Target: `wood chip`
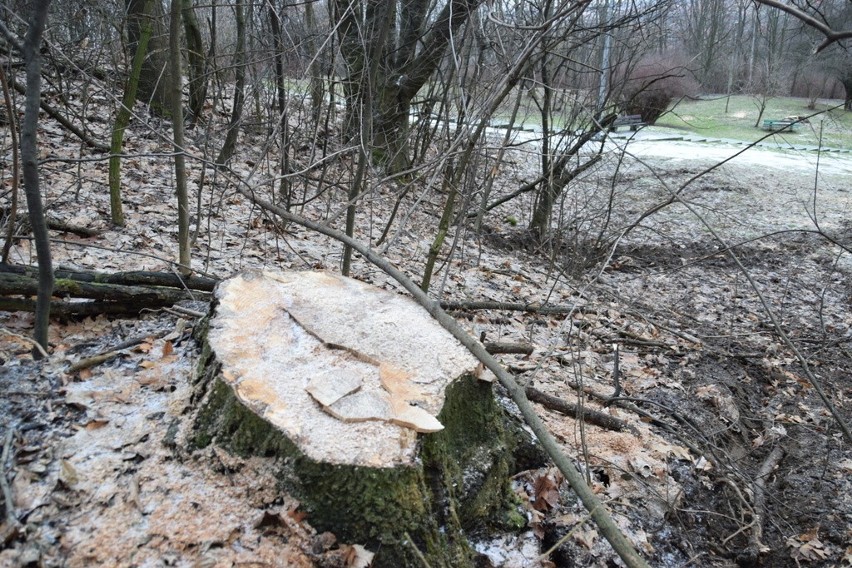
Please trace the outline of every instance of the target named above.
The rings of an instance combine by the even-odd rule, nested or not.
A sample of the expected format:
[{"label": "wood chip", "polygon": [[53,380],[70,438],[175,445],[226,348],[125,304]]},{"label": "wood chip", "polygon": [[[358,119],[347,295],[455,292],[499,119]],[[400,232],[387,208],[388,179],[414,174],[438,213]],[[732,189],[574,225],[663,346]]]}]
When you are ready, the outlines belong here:
[{"label": "wood chip", "polygon": [[360,389],[364,381],[357,374],[342,369],[337,372],[331,373],[323,373],[313,377],[305,389],[317,402],[324,406],[331,406],[340,399]]}]

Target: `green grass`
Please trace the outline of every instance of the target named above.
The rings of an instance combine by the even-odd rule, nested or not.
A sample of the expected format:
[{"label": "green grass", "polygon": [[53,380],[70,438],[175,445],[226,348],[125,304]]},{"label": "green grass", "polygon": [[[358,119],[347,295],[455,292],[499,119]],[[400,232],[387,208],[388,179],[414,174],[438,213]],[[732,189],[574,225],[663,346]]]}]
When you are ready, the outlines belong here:
[{"label": "green grass", "polygon": [[[760,99],[744,94],[729,97],[706,97],[699,100],[684,100],[677,104],[656,122],[655,126],[675,129],[713,138],[726,138],[752,142],[764,136],[768,133],[755,125],[758,116]],[[818,145],[822,134],[822,146],[834,148],[852,149],[852,113],[835,107],[843,101],[820,101],[812,111],[807,108],[808,101],[802,98],[778,97],[767,100],[762,119],[779,119],[791,116],[811,116],[808,123],[802,124],[795,133],[784,132],[776,135],[788,142],[807,145]]]}]

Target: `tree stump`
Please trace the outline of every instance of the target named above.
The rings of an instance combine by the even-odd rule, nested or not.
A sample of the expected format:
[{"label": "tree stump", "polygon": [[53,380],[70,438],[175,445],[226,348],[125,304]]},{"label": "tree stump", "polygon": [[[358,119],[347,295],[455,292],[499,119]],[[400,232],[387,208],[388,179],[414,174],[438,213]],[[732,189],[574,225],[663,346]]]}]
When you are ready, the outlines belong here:
[{"label": "tree stump", "polygon": [[211,314],[201,332],[204,345],[197,378],[197,408],[190,442],[195,448],[214,443],[242,456],[259,455],[278,458],[281,486],[297,497],[315,529],[334,532],[342,541],[362,544],[377,553],[373,566],[447,566],[473,566],[473,553],[465,535],[490,528],[521,528],[524,522],[509,486],[516,448],[529,446],[530,438],[495,400],[491,383],[478,377],[478,362],[412,300],[344,277],[320,272],[249,272],[219,284]]}]

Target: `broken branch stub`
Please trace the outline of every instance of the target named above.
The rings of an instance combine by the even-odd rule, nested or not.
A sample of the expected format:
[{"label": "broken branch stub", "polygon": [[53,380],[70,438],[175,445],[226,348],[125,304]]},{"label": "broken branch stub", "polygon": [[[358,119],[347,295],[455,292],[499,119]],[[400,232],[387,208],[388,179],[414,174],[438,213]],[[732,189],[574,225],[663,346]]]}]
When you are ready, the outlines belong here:
[{"label": "broken branch stub", "polygon": [[318,272],[249,272],[220,283],[206,333],[198,386],[203,398],[195,418],[194,445],[202,447],[214,441],[239,454],[273,456],[280,459],[282,483],[303,502],[310,523],[320,530],[331,530],[344,541],[365,543],[378,549],[377,567],[417,563],[417,550],[438,565],[471,566],[472,553],[462,534],[466,530],[513,519],[508,481],[513,463],[511,451],[523,437],[494,399],[490,383],[476,379],[477,360],[412,300],[341,276]]}]

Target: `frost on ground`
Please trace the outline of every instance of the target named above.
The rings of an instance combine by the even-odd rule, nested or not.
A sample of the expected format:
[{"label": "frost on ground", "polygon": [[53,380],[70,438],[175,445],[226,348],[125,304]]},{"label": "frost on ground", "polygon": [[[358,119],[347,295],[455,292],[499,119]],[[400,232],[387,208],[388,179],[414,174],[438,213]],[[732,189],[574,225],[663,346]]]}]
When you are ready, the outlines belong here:
[{"label": "frost on ground", "polygon": [[[656,566],[733,566],[745,562],[754,526],[754,478],[775,446],[783,447],[784,458],[765,480],[766,505],[760,554],[764,566],[852,566],[852,454],[791,353],[770,327],[763,301],[773,309],[848,422],[852,417],[848,254],[824,237],[847,243],[852,159],[824,155],[817,172],[814,154],[752,150],[683,185],[738,149],[705,145],[643,142],[627,147],[633,157],[607,163],[571,186],[563,204],[566,226],[563,244],[534,245],[522,229],[532,209],[527,195],[494,209],[481,236],[463,228],[451,259],[437,272],[432,291],[449,302],[488,301],[574,308],[555,314],[501,310],[461,309],[453,312],[479,338],[532,344],[532,356],[503,355],[504,362],[526,385],[627,421],[636,432],[611,432],[541,407],[541,414],[635,546]],[[4,471],[21,527],[0,552],[0,565],[134,566],[189,565],[346,566],[359,551],[314,532],[294,501],[276,488],[272,461],[237,459],[218,449],[187,454],[183,445],[196,347],[188,333],[194,323],[162,311],[131,320],[98,319],[52,325],[50,360],[33,363],[27,342],[10,333],[29,335],[32,320],[25,314],[0,313],[0,433],[12,435]],[[77,149],[49,130],[44,152],[48,208],[53,216],[103,231],[93,240],[67,235],[53,246],[57,265],[105,270],[163,270],[177,253],[170,163],[156,157],[157,141],[140,136],[128,137],[126,169],[125,229],[109,227],[106,162],[87,162],[84,181],[77,178],[77,165],[48,161]],[[203,230],[194,250],[196,268],[223,278],[245,268],[336,269],[342,248],[327,239],[265,217],[224,183],[208,184],[202,191]],[[513,481],[529,530],[517,535],[472,535],[484,566],[531,565],[542,551],[555,547],[547,561],[557,566],[609,566],[614,556],[564,481],[550,468],[519,473]],[[420,274],[444,198],[419,187],[405,196],[383,252],[410,275]],[[374,243],[390,219],[400,189],[376,183],[359,210],[357,237]],[[590,269],[582,237],[601,224],[594,205],[608,199],[613,188],[612,228],[630,230]],[[79,373],[66,373],[69,364],[135,337],[143,339],[115,359]],[[510,192],[532,176],[529,155],[510,153],[499,191]],[[339,213],[345,196],[327,190],[305,207],[306,215],[319,219]],[[356,258],[354,276],[398,292],[387,276]],[[35,259],[28,240],[20,240],[13,249],[13,262],[30,265]],[[731,246],[764,296],[759,298],[725,248]],[[647,210],[670,199],[673,191],[684,199],[638,221]],[[254,178],[259,192],[275,192],[274,176]],[[623,406],[601,404],[616,392],[616,366]],[[235,159],[234,172],[247,177],[254,170]],[[712,237],[697,212],[723,240]],[[244,153],[260,152],[247,140]]]}]

